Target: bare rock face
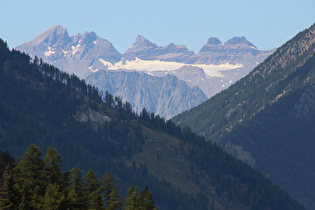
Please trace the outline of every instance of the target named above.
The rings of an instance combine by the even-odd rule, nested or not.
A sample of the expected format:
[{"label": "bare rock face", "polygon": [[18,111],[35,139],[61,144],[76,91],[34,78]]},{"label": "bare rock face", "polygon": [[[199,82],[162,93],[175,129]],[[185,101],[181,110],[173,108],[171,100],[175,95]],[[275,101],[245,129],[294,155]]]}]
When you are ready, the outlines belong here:
[{"label": "bare rock face", "polygon": [[262,55],[261,54],[263,51],[258,50],[255,45],[254,45],[250,42],[244,37],[233,37],[233,38],[227,41],[224,45],[227,57],[234,63],[249,63],[254,62],[259,59]]},{"label": "bare rock face", "polygon": [[98,71],[98,72],[89,76],[86,80],[89,83],[96,86],[105,93],[106,90],[115,95],[122,97],[123,100],[130,102],[135,111],[140,112],[144,108],[151,113],[153,112],[168,119],[183,111],[191,108],[207,100],[207,98],[201,90],[197,86],[190,88],[185,82],[178,79],[177,77],[170,75],[163,77],[155,77],[144,73],[117,71],[119,72],[111,71]]},{"label": "bare rock face", "polygon": [[168,45],[163,47],[155,45],[144,37],[140,35],[138,35],[138,36],[135,43],[127,49],[127,51],[123,54],[123,58],[129,60],[133,60],[137,58],[139,58],[145,60],[155,60],[168,61],[185,62],[189,56],[194,54],[193,51],[188,50],[186,46],[184,45],[176,45],[172,43],[168,44]]},{"label": "bare rock face", "polygon": [[66,71],[71,74],[72,72],[82,78],[84,78],[89,75],[92,71],[97,69],[102,66],[103,67],[99,60],[100,59],[106,60],[110,62],[118,62],[121,58],[120,54],[108,40],[99,38],[94,32],[80,34],[70,37],[69,36],[66,28],[58,25],[50,28],[38,36],[33,40],[17,47],[16,49],[27,53],[33,56],[37,56],[41,58],[46,62],[50,63],[61,69]]},{"label": "bare rock face", "polygon": [[224,45],[225,50],[227,55],[229,56],[233,56],[242,54],[246,54],[250,53],[253,55],[258,54],[259,52],[255,45],[254,45],[250,42],[244,37],[233,37],[233,38],[227,41]]},{"label": "bare rock face", "polygon": [[200,53],[204,52],[215,53],[225,54],[225,51],[222,43],[218,38],[214,37],[210,37],[205,45],[203,45],[201,50],[199,51]]},{"label": "bare rock face", "polygon": [[219,39],[214,37],[210,37],[205,45],[203,45],[199,53],[194,55],[190,57],[190,62],[202,63],[211,64],[218,64],[229,63],[234,64],[238,63],[239,64],[243,64],[246,69],[253,69],[256,65],[264,60],[268,56],[276,50],[265,51],[257,49],[258,48],[244,37],[234,37],[230,39],[225,43],[223,44]]},{"label": "bare rock face", "polygon": [[189,62],[195,63],[210,64],[218,64],[227,63],[226,60],[228,59],[223,45],[221,41],[217,38],[213,37],[210,37],[205,45],[203,45],[201,51],[200,49],[199,53],[194,55],[189,58],[190,60]]},{"label": "bare rock face", "polygon": [[110,122],[112,120],[110,117],[103,115],[87,106],[83,105],[83,106],[78,107],[76,113],[73,117],[78,121],[83,122],[89,122],[102,125],[103,124],[106,122]]},{"label": "bare rock face", "polygon": [[138,35],[134,44],[128,48],[123,57],[128,60],[131,60],[136,58],[137,57],[143,59],[144,59],[150,55],[154,54],[154,50],[159,47],[148,40],[144,37],[140,35]]}]

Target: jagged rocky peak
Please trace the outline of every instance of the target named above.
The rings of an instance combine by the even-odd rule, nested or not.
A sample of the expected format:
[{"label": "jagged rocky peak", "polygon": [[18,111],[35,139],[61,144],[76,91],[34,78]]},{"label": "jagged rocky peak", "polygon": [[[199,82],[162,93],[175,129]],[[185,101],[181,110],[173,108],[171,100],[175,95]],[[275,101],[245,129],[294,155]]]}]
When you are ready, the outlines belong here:
[{"label": "jagged rocky peak", "polygon": [[173,43],[170,43],[164,47],[161,47],[159,48],[163,50],[164,49],[168,50],[165,52],[167,53],[189,53],[193,54],[193,52],[189,50],[186,46],[187,45],[177,45]]},{"label": "jagged rocky peak", "polygon": [[211,52],[220,53],[224,53],[224,48],[222,43],[218,38],[214,37],[210,37],[205,45],[203,45],[201,50],[198,52]]},{"label": "jagged rocky peak", "polygon": [[225,47],[231,45],[244,45],[257,49],[257,47],[246,39],[243,35],[242,37],[234,37],[228,40],[224,45]]},{"label": "jagged rocky peak", "polygon": [[46,33],[44,31],[44,36],[46,35],[46,39],[42,41],[48,42],[48,45],[49,44],[53,44],[49,42],[53,42],[54,40],[59,38],[60,39],[66,39],[65,41],[69,39],[69,36],[66,28],[61,27],[63,26],[58,25],[56,26],[51,28],[46,31]]},{"label": "jagged rocky peak", "polygon": [[164,47],[170,49],[174,49],[179,46],[173,43],[169,43],[169,44]]},{"label": "jagged rocky peak", "polygon": [[64,35],[62,34],[67,34],[68,35],[67,29],[66,28],[61,26],[62,25],[57,25],[53,27],[52,27],[56,33],[57,36]]},{"label": "jagged rocky peak", "polygon": [[96,33],[92,31],[93,32],[89,32],[85,31],[83,34],[78,36],[78,41],[80,41],[80,44],[85,44],[93,46],[94,43],[92,43],[98,39],[100,38],[96,35]]},{"label": "jagged rocky peak", "polygon": [[154,50],[158,48],[158,46],[147,39],[144,36],[138,35],[134,44],[130,46],[124,54],[124,58],[129,60],[130,59],[134,59],[137,57],[141,59],[147,59],[154,51]]},{"label": "jagged rocky peak", "polygon": [[48,46],[54,45],[58,38],[58,40],[62,40],[63,42],[67,42],[69,39],[70,38],[68,34],[67,29],[59,25],[57,25],[50,28],[38,35],[35,39],[28,43],[34,46],[40,45],[40,44],[44,42],[48,44]]},{"label": "jagged rocky peak", "polygon": [[93,40],[93,41],[97,39],[98,37],[94,31],[90,32],[85,31],[82,35],[82,39],[84,40],[85,39]]},{"label": "jagged rocky peak", "polygon": [[222,45],[222,43],[218,38],[214,37],[210,37],[207,42],[207,45],[220,45],[218,44]]},{"label": "jagged rocky peak", "polygon": [[243,36],[241,37],[234,37],[227,41],[224,45],[225,50],[227,55],[234,56],[236,56],[248,54],[256,55],[260,53],[260,52],[255,45],[250,42],[244,37]]},{"label": "jagged rocky peak", "polygon": [[157,46],[157,45],[151,42],[143,36],[142,35],[138,35],[136,39],[136,42],[132,45],[137,47],[152,48],[156,48]]},{"label": "jagged rocky peak", "polygon": [[59,25],[52,27],[42,33],[33,40],[17,47],[16,49],[26,52],[33,56],[36,55],[41,58],[46,62],[56,65],[58,68],[66,70],[70,74],[74,73],[81,78],[85,78],[93,70],[104,68],[104,65],[98,60],[100,59],[114,63],[119,61],[121,58],[121,54],[113,47],[112,43],[107,40],[98,37],[95,32],[91,32],[77,33],[76,35],[69,37],[67,29]]},{"label": "jagged rocky peak", "polygon": [[96,35],[96,33],[92,31],[93,32],[88,32],[86,31],[82,34],[79,33],[72,37],[72,43],[79,43],[79,42],[81,43],[92,42],[100,38]]},{"label": "jagged rocky peak", "polygon": [[78,43],[81,39],[82,35],[79,33],[77,33],[74,37],[73,35],[72,43]]}]

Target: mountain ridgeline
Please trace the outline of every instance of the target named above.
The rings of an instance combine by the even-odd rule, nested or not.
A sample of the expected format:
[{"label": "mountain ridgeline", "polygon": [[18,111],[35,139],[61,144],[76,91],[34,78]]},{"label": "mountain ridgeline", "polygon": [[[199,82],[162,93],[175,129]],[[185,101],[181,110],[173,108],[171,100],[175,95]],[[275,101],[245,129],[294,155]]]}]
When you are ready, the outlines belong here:
[{"label": "mountain ridgeline", "polygon": [[276,184],[287,191],[309,209],[315,209],[315,186],[314,177],[315,143],[314,139],[315,133],[315,104],[314,100],[315,88],[315,24],[308,29],[304,30],[282,46],[276,52],[257,67],[248,75],[226,90],[198,106],[173,118],[173,121],[182,126],[189,125],[193,131],[220,145],[231,154],[251,165]]},{"label": "mountain ridgeline", "polygon": [[[219,39],[211,37],[197,54],[183,46],[171,43],[166,46],[158,46],[141,35],[137,37],[135,42],[129,47],[125,53],[119,53],[108,40],[98,37],[95,32],[86,32],[69,37],[67,29],[60,26],[54,26],[37,36],[34,40],[20,45],[16,49],[38,57],[70,74],[74,73],[82,79],[89,77],[88,82],[104,92],[108,90],[112,95],[116,95],[134,104],[133,108],[139,113],[144,108],[168,119],[179,113],[203,102],[208,98],[216,94],[247,74],[251,70],[273,52],[273,50],[267,51],[259,50],[244,37],[234,37],[223,44]],[[169,81],[170,77],[160,79],[170,74],[185,82],[178,86],[178,82],[171,84],[166,94],[159,94],[169,87],[160,87],[160,80]],[[98,71],[112,71],[107,74],[114,77],[102,77],[101,82],[98,78]],[[132,76],[134,71],[142,71],[137,77]],[[114,86],[116,82],[125,85],[121,88]],[[171,106],[161,106],[161,102],[171,103]],[[134,98],[129,95],[139,95],[143,96]],[[138,84],[137,89],[132,88],[133,84]],[[147,83],[139,84],[139,80],[143,80]],[[121,74],[130,75],[122,78]],[[201,91],[206,95],[201,97]],[[183,71],[182,67],[189,70]],[[152,94],[155,90],[159,93]],[[116,78],[114,84],[112,78]],[[205,65],[201,67],[197,65]]]},{"label": "mountain ridgeline", "polygon": [[111,171],[120,184],[119,190],[125,193],[130,185],[134,184],[143,189],[146,184],[153,195],[154,202],[159,209],[305,209],[291,197],[244,163],[233,158],[217,146],[194,134],[188,127],[180,128],[173,123],[143,109],[140,115],[133,113],[130,102],[122,102],[122,99],[106,92],[104,100],[97,88],[87,84],[76,76],[65,73],[37,58],[32,60],[30,56],[15,50],[10,51],[5,42],[0,39],[0,86],[3,91],[0,92],[0,146],[2,151],[6,150],[15,157],[20,157],[29,145],[36,144],[45,151],[51,146],[57,149],[61,155],[66,157],[63,166],[63,170],[68,171],[76,165],[85,173],[92,168],[99,177],[106,171]]},{"label": "mountain ridgeline", "polygon": [[176,62],[190,64],[223,64],[227,63],[236,64],[243,64],[244,67],[251,66],[251,68],[264,60],[267,56],[271,54],[274,50],[265,51],[257,49],[255,45],[250,42],[244,37],[234,37],[223,44],[218,38],[210,37],[205,45],[203,45],[200,51],[196,54],[192,51],[187,49],[186,45],[178,45],[171,43],[166,46],[158,46],[139,34],[134,43],[128,48],[126,52],[122,54],[118,52],[109,40],[98,37],[95,32],[84,32],[81,36],[80,32],[74,36],[69,36],[66,28],[59,25],[50,28],[39,35],[33,40],[17,47],[16,49],[26,52],[33,56],[38,56],[48,63],[52,63],[61,69],[63,69],[69,73],[74,73],[81,78],[85,78],[94,71],[100,69],[106,69],[105,61],[112,63],[116,63],[120,61],[133,60],[137,58],[144,60],[154,60]]}]

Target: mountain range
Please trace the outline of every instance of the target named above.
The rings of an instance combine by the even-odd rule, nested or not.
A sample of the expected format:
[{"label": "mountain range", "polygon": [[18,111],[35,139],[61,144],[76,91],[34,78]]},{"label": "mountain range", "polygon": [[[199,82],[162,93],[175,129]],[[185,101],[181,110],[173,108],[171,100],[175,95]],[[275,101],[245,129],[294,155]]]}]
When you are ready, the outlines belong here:
[{"label": "mountain range", "polygon": [[[76,166],[82,169],[84,173],[91,169],[99,176],[110,170],[114,177],[120,181],[119,190],[124,193],[130,185],[134,184],[142,188],[147,185],[153,195],[154,202],[159,209],[240,209],[244,210],[255,209],[305,209],[285,192],[275,186],[267,179],[244,163],[233,158],[216,145],[193,133],[188,127],[182,128],[177,126],[170,120],[166,120],[143,109],[139,114],[133,112],[129,102],[123,103],[120,98],[112,95],[107,92],[103,101],[97,88],[88,84],[83,80],[74,75],[70,75],[49,64],[15,50],[10,50],[6,43],[0,39],[0,88],[6,91],[0,91],[0,148],[17,158],[21,156],[29,145],[35,144],[45,151],[49,147],[55,147],[65,160],[62,165],[66,171]],[[39,198],[37,193],[40,189],[39,185],[28,184],[30,191],[24,193],[28,196]],[[0,205],[3,206],[3,198],[1,193]],[[54,195],[62,193],[56,188]],[[4,162],[0,158],[0,167]],[[15,184],[10,190],[15,190]],[[19,199],[11,198],[14,202]],[[21,199],[25,200],[26,196]]]},{"label": "mountain range", "polygon": [[315,169],[314,165],[315,157],[315,110],[315,24],[301,32],[282,46],[272,55],[246,76],[224,91],[211,98],[202,104],[171,119],[181,126],[190,126],[193,131],[218,144],[232,155],[246,162],[267,177],[274,183],[287,191],[309,209],[315,209],[315,184],[314,180]]},{"label": "mountain range", "polygon": [[[206,44],[202,46],[200,52],[196,54],[183,45],[176,45],[172,43],[162,47],[151,42],[140,34],[136,39],[135,43],[130,46],[125,53],[120,54],[108,40],[98,37],[95,32],[86,32],[69,37],[67,30],[63,27],[58,25],[50,28],[42,33],[33,40],[16,47],[16,49],[41,58],[46,62],[51,64],[71,74],[75,74],[84,79],[100,70],[114,70],[113,74],[119,71],[140,71],[155,77],[164,77],[169,74],[175,75],[178,79],[185,81],[189,88],[194,88],[190,93],[196,92],[196,85],[209,98],[232,84],[244,76],[267,57],[275,51],[273,50],[265,51],[259,50],[250,42],[244,37],[234,37],[223,44],[219,39],[211,37]],[[138,112],[145,108],[149,111],[161,115],[167,119],[175,115],[165,115],[162,113],[168,113],[179,114],[178,110],[168,110],[152,109],[149,107],[157,107],[156,101],[171,101],[179,110],[190,109],[193,105],[202,103],[205,99],[199,100],[193,103],[190,101],[173,101],[166,95],[155,94],[160,98],[155,98],[150,101],[146,101],[146,106],[142,108],[138,101],[129,100],[132,104],[136,104],[135,111]],[[133,88],[124,88],[125,91],[111,92],[121,97],[125,100],[128,96],[137,94],[138,93],[128,91]],[[93,81],[90,76],[89,82],[105,92],[106,80],[101,83],[98,81]],[[142,92],[151,92],[156,89],[155,84],[148,83],[146,87],[151,91],[142,90]],[[176,89],[176,87],[169,87],[171,91],[181,95],[187,94],[180,89]],[[132,84],[138,81],[130,80],[124,84]],[[190,98],[201,98],[196,95],[191,95]],[[142,96],[147,99],[152,98],[151,96]],[[146,76],[143,73],[140,77]]]}]

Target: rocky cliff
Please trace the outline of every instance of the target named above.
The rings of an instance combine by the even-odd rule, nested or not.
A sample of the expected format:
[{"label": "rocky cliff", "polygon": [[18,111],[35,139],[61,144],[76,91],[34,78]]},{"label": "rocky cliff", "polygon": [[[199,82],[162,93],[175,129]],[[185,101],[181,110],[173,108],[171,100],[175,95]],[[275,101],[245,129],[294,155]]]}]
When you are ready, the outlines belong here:
[{"label": "rocky cliff", "polygon": [[87,77],[86,81],[91,84],[96,86],[104,92],[108,91],[114,95],[120,96],[125,101],[130,102],[135,111],[140,112],[144,108],[151,113],[153,112],[168,119],[185,110],[187,110],[207,100],[207,98],[201,90],[196,86],[190,88],[185,82],[178,79],[177,77],[170,75],[163,77],[155,77],[144,73],[119,71],[107,71],[101,70]]}]

